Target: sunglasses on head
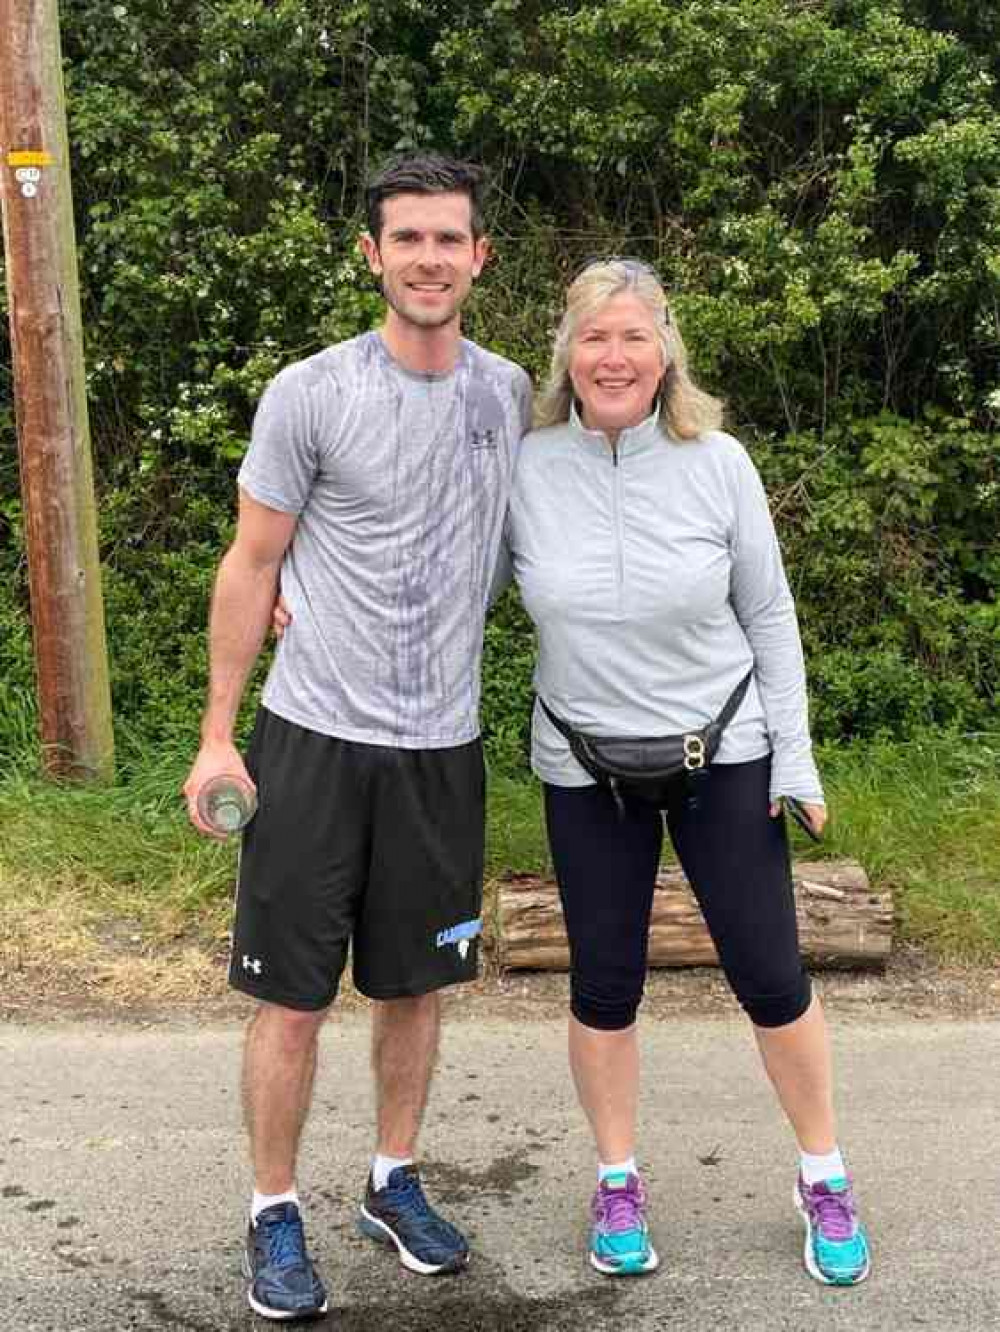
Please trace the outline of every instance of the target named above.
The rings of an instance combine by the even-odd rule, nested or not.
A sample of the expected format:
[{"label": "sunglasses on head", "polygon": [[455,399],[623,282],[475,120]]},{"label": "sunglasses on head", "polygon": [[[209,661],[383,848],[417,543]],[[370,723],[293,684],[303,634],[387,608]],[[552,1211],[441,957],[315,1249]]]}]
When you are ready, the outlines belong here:
[{"label": "sunglasses on head", "polygon": [[[574,282],[585,273],[594,268],[614,265],[624,269],[630,276],[651,276],[662,291],[662,283],[658,273],[654,266],[646,261],[633,256],[614,254],[591,256],[576,270],[571,281]],[[666,311],[668,322],[672,316],[668,305]]]},{"label": "sunglasses on head", "polygon": [[642,274],[651,276],[659,283],[659,276],[653,265],[642,259],[632,256],[617,254],[594,255],[583,261],[573,274],[573,280],[593,268],[611,265],[615,265],[623,268],[630,273]]}]

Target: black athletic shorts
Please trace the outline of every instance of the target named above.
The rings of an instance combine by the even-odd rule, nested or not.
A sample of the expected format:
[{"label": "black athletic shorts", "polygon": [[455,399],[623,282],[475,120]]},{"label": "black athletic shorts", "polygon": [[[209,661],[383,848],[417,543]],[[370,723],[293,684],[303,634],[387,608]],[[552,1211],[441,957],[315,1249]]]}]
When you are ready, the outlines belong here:
[{"label": "black athletic shorts", "polygon": [[258,811],[243,835],[238,876],[230,985],[262,1000],[301,1010],[318,1010],[333,1002],[351,945],[354,984],[360,992],[377,1000],[419,995],[476,977],[481,926],[485,776],[480,740],[452,748],[413,750],[347,741],[305,729],[260,708],[247,757],[247,767],[258,787]]}]

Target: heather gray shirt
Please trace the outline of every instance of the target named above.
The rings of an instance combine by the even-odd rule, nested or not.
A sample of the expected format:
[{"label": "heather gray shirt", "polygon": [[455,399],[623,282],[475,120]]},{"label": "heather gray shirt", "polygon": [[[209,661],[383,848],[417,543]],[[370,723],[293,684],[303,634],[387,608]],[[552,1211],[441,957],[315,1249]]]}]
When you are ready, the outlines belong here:
[{"label": "heather gray shirt", "polygon": [[[795,613],[763,487],[748,454],[733,437],[718,431],[684,443],[666,439],[654,416],[621,434],[614,453],[603,433],[586,430],[575,416],[567,425],[532,432],[523,442],[516,471],[507,536],[515,577],[539,638],[536,689],[554,711],[578,729],[598,735],[649,736],[682,733],[711,721],[747,670],[754,672],[746,697],[724,736],[716,761],[733,764],[773,754],[771,793],[821,802],[822,790],[811,752],[803,660]],[[567,743],[536,705],[532,729],[532,765],[543,781],[565,786],[589,785],[593,779],[574,761]]]},{"label": "heather gray shirt", "polygon": [[496,562],[517,448],[530,419],[531,382],[519,367],[464,340],[455,369],[445,374],[410,373],[392,359],[379,333],[368,333],[289,366],[272,381],[261,400],[238,482],[252,498],[299,518],[281,569],[281,589],[293,616],[276,653],[263,693],[264,706],[294,723],[340,738],[407,748],[436,748],[461,744],[477,737],[483,624],[491,574]]}]

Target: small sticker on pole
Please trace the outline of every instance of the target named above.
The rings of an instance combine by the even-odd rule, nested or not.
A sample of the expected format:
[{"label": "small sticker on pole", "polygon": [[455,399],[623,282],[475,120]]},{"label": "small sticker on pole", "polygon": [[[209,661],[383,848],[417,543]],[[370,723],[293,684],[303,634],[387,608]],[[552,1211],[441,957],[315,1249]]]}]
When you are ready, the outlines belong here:
[{"label": "small sticker on pole", "polygon": [[7,156],[8,165],[14,168],[15,174],[22,196],[26,198],[34,198],[38,191],[42,168],[53,164],[54,159],[50,153],[44,150],[11,150]]}]

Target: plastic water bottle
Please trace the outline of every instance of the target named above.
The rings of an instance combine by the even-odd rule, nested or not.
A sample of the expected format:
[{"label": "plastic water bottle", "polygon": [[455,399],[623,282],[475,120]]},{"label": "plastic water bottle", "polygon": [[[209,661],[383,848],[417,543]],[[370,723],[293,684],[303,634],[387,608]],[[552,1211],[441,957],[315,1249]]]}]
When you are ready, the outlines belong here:
[{"label": "plastic water bottle", "polygon": [[242,779],[233,775],[223,775],[209,780],[200,787],[197,794],[197,806],[199,815],[203,822],[218,834],[227,836],[242,830],[254,816],[257,808],[257,800],[255,790]]}]

